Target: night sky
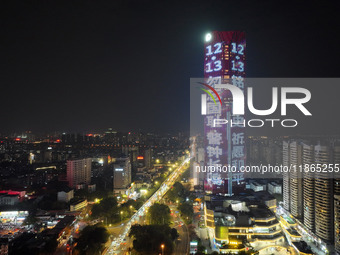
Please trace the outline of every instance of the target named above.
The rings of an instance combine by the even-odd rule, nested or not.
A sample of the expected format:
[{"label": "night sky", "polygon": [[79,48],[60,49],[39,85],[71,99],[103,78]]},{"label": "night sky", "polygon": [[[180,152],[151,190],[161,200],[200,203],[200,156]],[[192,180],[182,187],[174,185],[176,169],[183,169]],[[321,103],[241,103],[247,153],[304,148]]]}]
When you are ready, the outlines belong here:
[{"label": "night sky", "polygon": [[[340,22],[338,1],[199,1],[126,1],[37,1],[2,1],[0,8],[1,95],[0,106],[0,132],[10,132],[28,130],[35,132],[66,131],[84,132],[101,131],[109,127],[119,130],[170,131],[189,131],[189,87],[190,77],[203,77],[204,34],[212,30],[241,30],[247,33],[247,77],[339,77],[340,39],[339,32]],[[337,100],[340,90],[340,84],[330,96]],[[313,99],[315,108],[321,101]]]}]

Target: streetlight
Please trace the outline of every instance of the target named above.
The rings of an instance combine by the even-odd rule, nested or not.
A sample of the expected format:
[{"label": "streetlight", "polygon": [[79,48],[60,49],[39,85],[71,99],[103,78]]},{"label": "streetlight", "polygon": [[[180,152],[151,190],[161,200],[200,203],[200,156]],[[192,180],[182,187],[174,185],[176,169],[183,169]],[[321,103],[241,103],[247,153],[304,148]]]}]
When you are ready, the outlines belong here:
[{"label": "streetlight", "polygon": [[123,211],[120,211],[120,216],[122,222],[122,217]]},{"label": "streetlight", "polygon": [[161,246],[162,251],[162,255],[164,255],[164,247],[165,247],[163,243]]}]

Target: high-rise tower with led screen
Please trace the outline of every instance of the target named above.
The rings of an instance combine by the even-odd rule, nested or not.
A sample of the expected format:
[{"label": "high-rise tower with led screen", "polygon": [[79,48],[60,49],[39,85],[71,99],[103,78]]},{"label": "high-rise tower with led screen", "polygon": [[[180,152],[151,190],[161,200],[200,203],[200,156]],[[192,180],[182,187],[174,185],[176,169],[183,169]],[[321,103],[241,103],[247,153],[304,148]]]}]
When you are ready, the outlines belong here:
[{"label": "high-rise tower with led screen", "polygon": [[[229,172],[223,172],[207,173],[205,180],[205,190],[214,193],[233,194],[233,187],[244,185],[244,181],[243,174],[239,172],[240,167],[245,164],[245,144],[244,119],[244,115],[232,115],[232,96],[230,91],[217,88],[216,84],[232,84],[244,91],[245,63],[246,41],[244,32],[236,31],[214,31],[206,34],[204,47],[205,51],[204,58],[204,72],[205,84],[216,90],[216,101],[211,97],[206,97],[206,111],[204,123],[205,148],[206,152],[205,161],[207,166],[235,166],[237,171],[233,173]],[[222,119],[222,118],[233,121],[236,125],[220,125],[213,126],[213,119]]]}]

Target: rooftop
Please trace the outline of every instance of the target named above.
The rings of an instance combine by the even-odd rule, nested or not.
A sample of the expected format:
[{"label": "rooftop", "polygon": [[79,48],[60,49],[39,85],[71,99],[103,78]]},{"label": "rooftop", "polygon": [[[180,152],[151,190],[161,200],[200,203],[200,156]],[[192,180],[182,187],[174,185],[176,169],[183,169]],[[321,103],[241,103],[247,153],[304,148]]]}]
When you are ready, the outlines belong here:
[{"label": "rooftop", "polygon": [[307,244],[306,242],[302,241],[298,242],[293,242],[293,244],[299,252],[302,252],[306,254],[313,254],[313,253],[311,249]]}]

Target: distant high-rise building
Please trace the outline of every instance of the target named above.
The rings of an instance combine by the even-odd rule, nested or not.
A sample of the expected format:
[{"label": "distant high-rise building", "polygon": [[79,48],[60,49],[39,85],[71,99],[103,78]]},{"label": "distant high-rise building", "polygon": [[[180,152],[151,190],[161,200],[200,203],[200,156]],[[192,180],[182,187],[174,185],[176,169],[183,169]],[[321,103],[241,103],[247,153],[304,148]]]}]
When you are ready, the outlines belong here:
[{"label": "distant high-rise building", "polygon": [[196,170],[199,166],[203,167],[205,166],[204,162],[205,156],[205,152],[204,148],[199,147],[196,152],[196,160],[193,170],[194,185],[202,185],[204,180],[204,173]]},{"label": "distant high-rise building", "polygon": [[132,165],[137,166],[137,158],[139,154],[139,148],[136,146],[132,146],[132,147],[128,145],[124,145],[123,147],[122,145],[122,152],[124,155],[125,156],[130,158],[130,161]]},{"label": "distant high-rise building", "polygon": [[290,211],[293,216],[297,218],[301,218],[303,213],[303,192],[302,173],[299,168],[300,165],[302,165],[302,147],[301,142],[295,141],[283,141],[283,165],[288,166],[292,171],[283,173],[283,190],[284,208]]},{"label": "distant high-rise building", "polygon": [[[334,180],[334,237],[335,251],[337,255],[340,255],[340,179],[338,178]],[[340,162],[340,145],[335,145],[334,148],[333,154],[334,160],[334,164],[339,164]]]},{"label": "distant high-rise building", "polygon": [[124,193],[130,184],[131,182],[131,163],[129,158],[128,157],[126,158],[120,158],[116,159],[116,161],[113,165],[113,172],[114,170],[113,177],[113,183],[114,193]]},{"label": "distant high-rise building", "polygon": [[[340,255],[340,195],[334,195],[334,236],[335,250],[336,254]],[[340,186],[340,183],[337,184]]]},{"label": "distant high-rise building", "polygon": [[[283,177],[284,203],[285,209],[289,211],[295,217],[301,216],[299,207],[300,195],[300,190],[302,190],[303,220],[303,225],[327,244],[332,244],[335,239],[335,248],[340,250],[339,204],[340,186],[340,179],[334,179],[331,168],[335,169],[336,164],[340,163],[340,146],[333,141],[326,141],[320,142],[316,145],[306,142],[288,141],[284,141],[283,146],[283,163],[286,165],[300,165],[304,171],[293,172],[285,173]],[[322,166],[323,171],[316,171],[316,165]],[[302,172],[302,176],[298,175]]]},{"label": "distant high-rise building", "polygon": [[115,132],[112,128],[108,128],[107,132],[106,130],[104,136],[104,140],[109,143],[116,144],[114,145],[119,145],[119,140],[118,135],[116,130]]},{"label": "distant high-rise building", "polygon": [[[304,209],[303,218],[303,222],[306,228],[313,232],[315,231],[315,192],[314,183],[315,181],[313,172],[306,172],[304,173],[303,184],[303,188],[304,186],[303,193]],[[303,146],[303,164],[307,164],[309,165],[313,163],[314,161],[314,146],[306,143],[304,143]]]},{"label": "distant high-rise building", "polygon": [[77,186],[75,185],[82,184],[90,184],[91,182],[91,177],[92,159],[90,158],[83,158],[85,159],[68,160],[67,163],[67,179],[69,186],[73,188]]},{"label": "distant high-rise building", "polygon": [[199,167],[199,164],[197,162],[193,162],[193,170],[191,171],[192,173],[192,183],[194,186],[199,185],[199,171],[195,170]]},{"label": "distant high-rise building", "polygon": [[144,159],[145,167],[148,169],[152,168],[152,149],[148,148],[150,149],[146,149],[144,153]]},{"label": "distant high-rise building", "polygon": [[197,162],[201,164],[202,163],[204,163],[205,153],[205,152],[204,148],[198,148],[197,153]]},{"label": "distant high-rise building", "polygon": [[301,143],[295,141],[290,143],[290,161],[289,163],[291,167],[295,170],[290,172],[290,211],[293,216],[297,218],[301,218],[302,217],[303,209],[303,198],[302,194],[303,190],[302,177],[302,173],[299,168],[302,164],[302,148]]},{"label": "distant high-rise building", "polygon": [[[316,172],[315,175],[315,234],[320,238],[327,242],[332,241],[334,237],[333,234],[334,225],[333,222],[333,197],[334,199],[333,190],[333,179],[331,179],[328,172],[325,173],[321,172]],[[331,148],[327,145],[316,145],[314,150],[315,154],[314,159],[315,164],[329,164],[332,162],[331,157]]]},{"label": "distant high-rise building", "polygon": [[[284,172],[283,175],[283,205],[284,209],[288,210],[289,212],[290,208],[290,177],[288,172]],[[289,160],[290,156],[289,151],[289,142],[285,141],[283,141],[283,165],[285,166],[289,166]]]}]

